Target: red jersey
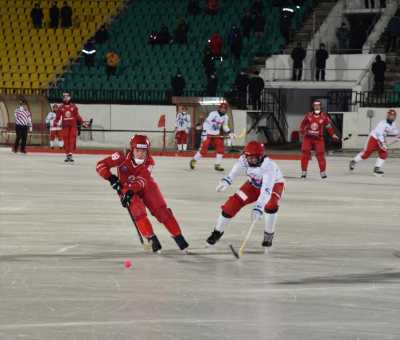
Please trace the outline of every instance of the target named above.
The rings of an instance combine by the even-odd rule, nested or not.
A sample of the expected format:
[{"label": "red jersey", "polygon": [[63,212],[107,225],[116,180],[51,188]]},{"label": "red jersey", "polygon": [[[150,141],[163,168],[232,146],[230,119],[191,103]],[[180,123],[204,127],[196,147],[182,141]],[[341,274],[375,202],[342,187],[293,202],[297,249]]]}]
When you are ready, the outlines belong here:
[{"label": "red jersey", "polygon": [[151,175],[151,171],[155,163],[152,157],[148,156],[143,164],[139,165],[135,164],[132,158],[132,151],[125,155],[121,152],[117,152],[107,157],[97,163],[96,171],[104,178],[107,179],[112,175],[110,169],[117,166],[118,177],[122,187],[122,193],[125,193],[135,185],[135,190],[139,190],[137,188],[138,184],[142,191],[148,181],[154,181]]},{"label": "red jersey", "polygon": [[83,125],[83,120],[79,113],[78,109],[76,105],[72,103],[67,103],[69,104],[62,103],[59,107],[56,113],[56,117],[53,123],[53,126],[57,126],[58,122],[62,119],[62,126],[63,128],[70,127],[76,127],[78,122]]},{"label": "red jersey", "polygon": [[300,132],[305,136],[322,139],[323,137],[324,128],[326,127],[328,132],[331,137],[335,134],[331,124],[331,120],[326,113],[322,112],[318,115],[314,114],[314,112],[308,112],[305,116],[300,126]]}]

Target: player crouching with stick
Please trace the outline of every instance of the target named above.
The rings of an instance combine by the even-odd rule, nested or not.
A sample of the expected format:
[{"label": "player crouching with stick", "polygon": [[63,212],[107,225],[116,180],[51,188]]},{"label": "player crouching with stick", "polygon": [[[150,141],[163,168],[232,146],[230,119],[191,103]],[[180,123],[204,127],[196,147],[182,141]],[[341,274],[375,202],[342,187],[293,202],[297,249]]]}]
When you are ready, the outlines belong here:
[{"label": "player crouching with stick", "polygon": [[[172,212],[167,206],[166,202],[157,184],[151,175],[151,171],[155,163],[150,154],[150,141],[145,135],[134,135],[130,141],[130,150],[127,155],[117,152],[110,156],[98,162],[96,169],[100,176],[109,181],[113,189],[120,193],[121,204],[128,209],[141,235],[147,238],[152,247],[153,252],[159,252],[162,247],[157,237],[154,233],[152,225],[147,216],[146,206],[151,213],[170,233],[180,249],[185,252],[189,246],[182,234],[181,229]],[[111,173],[110,168],[117,167],[118,176]]]},{"label": "player crouching with stick", "polygon": [[265,156],[264,145],[256,141],[251,141],[246,145],[242,154],[231,170],[228,176],[223,178],[216,188],[217,192],[225,192],[239,174],[246,174],[248,179],[234,195],[230,196],[228,200],[222,205],[222,212],[218,218],[216,226],[207,240],[208,245],[214,245],[222,237],[225,228],[233,217],[246,205],[256,202],[251,214],[252,226],[264,215],[265,219],[264,238],[262,246],[268,248],[272,246],[280,200],[284,190],[285,184],[283,176],[277,164]]}]

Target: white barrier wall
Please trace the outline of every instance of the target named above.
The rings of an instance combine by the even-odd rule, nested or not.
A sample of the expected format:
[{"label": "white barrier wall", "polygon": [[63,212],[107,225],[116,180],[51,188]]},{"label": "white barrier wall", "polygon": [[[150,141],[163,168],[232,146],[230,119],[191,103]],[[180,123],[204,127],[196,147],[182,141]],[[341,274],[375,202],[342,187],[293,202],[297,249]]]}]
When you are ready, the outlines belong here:
[{"label": "white barrier wall", "polygon": [[[387,108],[360,108],[358,112],[348,112],[344,113],[343,118],[343,136],[347,136],[352,133],[352,137],[348,140],[343,142],[343,149],[361,149],[364,147],[367,137],[358,135],[368,135],[370,131],[370,123],[373,129],[381,120],[386,119]],[[367,116],[367,111],[372,111],[374,117],[370,120]],[[400,142],[391,146],[391,149],[396,149],[400,148]],[[400,108],[393,108],[398,112],[400,112]]]}]

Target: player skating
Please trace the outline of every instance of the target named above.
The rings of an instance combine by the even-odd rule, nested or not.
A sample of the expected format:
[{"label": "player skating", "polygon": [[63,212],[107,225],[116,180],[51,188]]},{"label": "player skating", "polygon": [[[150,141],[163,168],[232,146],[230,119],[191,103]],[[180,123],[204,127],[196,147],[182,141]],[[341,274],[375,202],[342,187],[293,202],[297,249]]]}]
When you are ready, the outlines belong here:
[{"label": "player skating", "polygon": [[306,114],[300,126],[300,132],[303,137],[302,147],[301,168],[302,171],[301,178],[306,178],[309,160],[311,159],[311,150],[315,149],[316,156],[320,171],[321,178],[327,178],[326,171],[325,144],[323,135],[324,131],[324,128],[326,128],[330,137],[335,141],[339,141],[338,137],[334,132],[329,116],[325,113],[321,111],[321,105],[320,101],[313,101],[313,111]]},{"label": "player skating", "polygon": [[207,118],[203,124],[203,134],[204,134],[200,149],[194,156],[190,163],[190,168],[194,169],[196,164],[199,159],[207,153],[210,144],[213,144],[216,150],[216,156],[214,169],[217,171],[224,171],[221,165],[221,163],[224,153],[224,137],[221,133],[221,129],[225,133],[230,133],[230,129],[228,123],[229,118],[227,114],[228,107],[228,103],[221,103],[217,111],[210,112]]},{"label": "player skating", "polygon": [[175,137],[178,150],[179,151],[186,151],[187,149],[187,145],[189,133],[189,131],[191,127],[191,118],[187,111],[187,107],[185,106],[181,106],[180,111],[177,115],[176,120],[176,130]]},{"label": "player skating", "polygon": [[[157,184],[151,174],[151,170],[155,163],[150,154],[150,143],[147,137],[142,135],[136,135],[130,139],[130,150],[125,156],[122,152],[117,152],[112,155],[98,162],[96,170],[104,179],[109,181],[113,189],[120,193],[121,204],[129,209],[140,232],[151,244],[154,252],[160,251],[162,247],[157,237],[154,233],[152,225],[147,216],[146,207],[156,219],[165,226],[170,233],[181,250],[185,251],[189,246],[182,234],[180,227],[171,210],[167,206],[167,204]],[[109,169],[117,167],[117,175],[113,174]]]},{"label": "player skating", "polygon": [[374,151],[378,152],[378,157],[375,164],[374,171],[373,169],[375,175],[382,175],[385,173],[382,169],[384,163],[388,156],[388,145],[386,139],[387,135],[399,135],[396,137],[400,138],[400,130],[396,126],[395,122],[397,114],[395,110],[391,109],[387,113],[386,120],[381,120],[378,124],[371,132],[364,148],[352,161],[351,159],[349,166],[350,170],[354,170],[356,164],[362,160],[367,160]]},{"label": "player skating", "polygon": [[54,126],[54,121],[56,117],[56,113],[58,109],[58,105],[55,103],[52,107],[52,111],[50,111],[46,117],[45,121],[50,131],[49,138],[50,147],[53,148],[56,146],[60,147],[58,148],[63,148],[64,145],[62,133],[62,121],[61,119],[57,125],[58,126]]},{"label": "player skating", "polygon": [[265,156],[264,145],[255,141],[251,141],[245,147],[243,153],[233,167],[228,176],[223,178],[216,188],[217,192],[223,192],[228,189],[238,175],[243,174],[247,175],[248,179],[234,195],[230,196],[228,200],[222,205],[222,211],[217,221],[216,226],[207,240],[208,245],[214,245],[222,237],[225,228],[233,217],[245,206],[255,202],[251,215],[252,221],[256,221],[264,215],[265,221],[263,247],[271,247],[275,231],[275,226],[279,207],[279,203],[283,193],[285,184],[283,176],[277,164]]}]

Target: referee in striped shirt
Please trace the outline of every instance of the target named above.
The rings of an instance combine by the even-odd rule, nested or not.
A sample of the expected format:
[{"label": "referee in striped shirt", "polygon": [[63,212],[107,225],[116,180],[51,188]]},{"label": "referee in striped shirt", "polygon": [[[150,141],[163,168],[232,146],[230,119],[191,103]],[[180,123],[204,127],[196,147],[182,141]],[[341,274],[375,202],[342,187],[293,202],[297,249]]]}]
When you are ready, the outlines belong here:
[{"label": "referee in striped shirt", "polygon": [[20,101],[15,111],[15,122],[16,138],[13,152],[17,153],[20,144],[20,149],[21,153],[26,153],[26,143],[27,139],[28,131],[32,132],[32,113],[28,110],[26,102]]}]

